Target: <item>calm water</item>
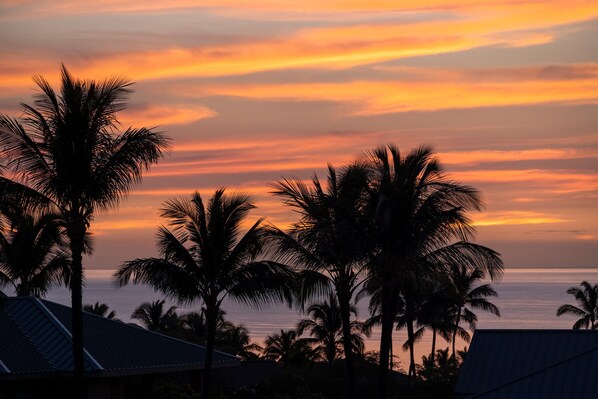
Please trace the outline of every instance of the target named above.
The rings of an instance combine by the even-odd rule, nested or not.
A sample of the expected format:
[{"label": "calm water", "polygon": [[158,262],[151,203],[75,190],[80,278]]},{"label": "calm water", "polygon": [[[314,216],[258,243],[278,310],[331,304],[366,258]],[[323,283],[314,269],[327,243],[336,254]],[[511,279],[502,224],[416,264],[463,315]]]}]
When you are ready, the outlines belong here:
[{"label": "calm water", "polygon": [[[598,269],[512,269],[507,271],[501,283],[493,285],[500,296],[493,301],[500,309],[502,317],[498,318],[491,315],[478,313],[479,321],[478,328],[534,328],[538,329],[561,328],[570,328],[576,318],[567,316],[556,317],[556,309],[563,303],[574,303],[572,296],[566,293],[567,288],[578,285],[583,279],[593,283],[598,283]],[[162,295],[145,286],[136,286],[132,285],[117,289],[113,287],[109,277],[110,273],[105,271],[90,271],[84,294],[84,303],[104,302],[110,306],[121,320],[128,321],[131,313],[141,302],[162,299]],[[229,320],[235,323],[244,325],[249,329],[252,339],[261,343],[267,335],[273,334],[281,329],[293,328],[302,316],[298,311],[282,305],[255,309],[226,301],[224,305]],[[69,292],[61,287],[50,292],[46,299],[68,305],[70,301]],[[426,334],[416,347],[417,359],[429,352],[431,344],[431,334]],[[404,331],[395,334],[395,353],[403,359],[408,359],[407,355],[399,349],[406,338]],[[376,330],[367,343],[368,350],[378,348],[379,334]],[[366,299],[358,303],[359,317],[364,319],[368,316]],[[178,306],[181,313],[198,309],[199,304],[193,306]],[[449,346],[445,342],[439,339],[438,347]]]}]

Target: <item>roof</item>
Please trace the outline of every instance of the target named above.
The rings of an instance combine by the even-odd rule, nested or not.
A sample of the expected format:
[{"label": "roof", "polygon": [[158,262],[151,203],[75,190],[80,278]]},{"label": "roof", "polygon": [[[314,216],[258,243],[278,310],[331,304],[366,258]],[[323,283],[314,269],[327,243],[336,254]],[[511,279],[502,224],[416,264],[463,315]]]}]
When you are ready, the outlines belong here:
[{"label": "roof", "polygon": [[[73,371],[71,324],[71,308],[59,304],[33,297],[10,297],[0,300],[0,379],[14,377],[24,377],[43,374],[68,373]],[[101,375],[144,374],[189,370],[199,370],[203,368],[206,352],[205,347],[157,333],[132,325],[84,312],[83,316],[84,332],[84,355],[85,369],[88,374]],[[213,368],[238,366],[240,362],[237,357],[215,350]]]},{"label": "roof", "polygon": [[598,378],[596,378],[595,366],[598,362],[598,331],[594,330],[477,330],[475,334],[461,371],[455,390],[456,396],[461,398],[474,399],[560,398],[565,397],[593,397],[598,391]]}]

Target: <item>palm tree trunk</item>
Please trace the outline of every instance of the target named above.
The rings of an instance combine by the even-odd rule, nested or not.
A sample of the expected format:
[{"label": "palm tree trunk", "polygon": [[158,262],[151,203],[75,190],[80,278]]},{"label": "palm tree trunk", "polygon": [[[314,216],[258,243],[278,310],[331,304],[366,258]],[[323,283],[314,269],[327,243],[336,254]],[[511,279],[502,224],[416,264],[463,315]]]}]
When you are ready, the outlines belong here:
[{"label": "palm tree trunk", "polygon": [[434,365],[435,359],[435,353],[436,341],[437,329],[435,328],[433,328],[433,335],[431,351],[430,359],[432,363],[432,365]]},{"label": "palm tree trunk", "polygon": [[83,276],[82,261],[82,255],[84,247],[85,226],[83,222],[75,222],[71,226],[69,233],[71,254],[72,260],[71,266],[72,270],[71,283],[71,297],[72,305],[71,309],[72,315],[72,336],[73,354],[74,376],[75,380],[73,398],[85,398],[86,395],[83,377],[84,371],[84,354],[83,331],[82,296],[82,280]]},{"label": "palm tree trunk", "polygon": [[213,354],[215,345],[216,327],[218,309],[216,305],[206,303],[206,320],[207,326],[206,349],[206,354],[204,366],[201,395],[201,399],[208,399],[209,395],[211,380],[211,372],[213,360]]},{"label": "palm tree trunk", "polygon": [[410,356],[410,362],[408,376],[408,383],[411,387],[415,374],[415,370],[414,347],[414,330],[413,321],[410,320],[407,324],[408,340]]},{"label": "palm tree trunk", "polygon": [[392,343],[392,332],[394,324],[395,314],[394,297],[392,293],[392,285],[389,284],[388,279],[385,279],[382,289],[382,301],[381,305],[382,319],[381,333],[380,350],[380,358],[378,382],[378,399],[385,399],[387,392],[387,385],[389,370],[389,354]]},{"label": "palm tree trunk", "polygon": [[389,367],[390,371],[393,371],[394,365],[394,343],[391,339],[391,344],[389,350]]},{"label": "palm tree trunk", "polygon": [[460,320],[461,312],[462,308],[460,306],[456,317],[455,326],[453,333],[452,342],[452,349],[453,365],[456,369],[457,360],[456,359],[456,338],[459,324]]},{"label": "palm tree trunk", "polygon": [[345,361],[347,376],[347,388],[348,386],[347,398],[352,399],[355,394],[355,369],[354,358],[352,350],[350,316],[350,295],[345,295],[345,293],[337,292],[341,314],[343,338],[343,344],[345,356]]},{"label": "palm tree trunk", "polygon": [[331,371],[333,368],[336,355],[336,349],[334,335],[328,337],[327,350],[327,354],[328,366]]}]

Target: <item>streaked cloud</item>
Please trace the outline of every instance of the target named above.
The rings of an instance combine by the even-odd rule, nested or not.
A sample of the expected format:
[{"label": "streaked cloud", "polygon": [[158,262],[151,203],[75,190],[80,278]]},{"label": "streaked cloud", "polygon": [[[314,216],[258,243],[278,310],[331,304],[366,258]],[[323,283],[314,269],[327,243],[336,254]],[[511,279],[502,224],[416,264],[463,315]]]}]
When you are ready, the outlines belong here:
[{"label": "streaked cloud", "polygon": [[[549,68],[524,68],[507,70],[501,79],[497,77],[498,71],[489,70],[490,79],[486,80],[486,75],[477,71],[449,71],[443,70],[414,72],[415,79],[394,80],[390,78],[384,81],[353,81],[337,83],[322,83],[219,85],[215,86],[203,85],[197,87],[196,95],[206,95],[233,96],[263,100],[324,101],[335,102],[344,104],[343,112],[350,115],[373,115],[389,113],[449,109],[553,103],[561,104],[598,103],[598,65],[568,66],[560,72],[551,73]],[[554,79],[557,74],[565,76],[564,80]]]},{"label": "streaked cloud", "polygon": [[216,112],[206,107],[196,106],[198,107],[190,107],[186,105],[179,106],[173,105],[164,106],[156,105],[147,105],[143,106],[130,107],[121,113],[119,119],[123,125],[127,126],[131,125],[138,126],[142,124],[147,127],[163,125],[178,125],[191,123],[199,120],[216,116]]},{"label": "streaked cloud", "polygon": [[568,221],[560,217],[554,215],[546,214],[539,212],[511,211],[502,211],[504,212],[484,213],[474,216],[473,226],[492,226],[515,225],[526,225],[547,224],[562,223]]}]

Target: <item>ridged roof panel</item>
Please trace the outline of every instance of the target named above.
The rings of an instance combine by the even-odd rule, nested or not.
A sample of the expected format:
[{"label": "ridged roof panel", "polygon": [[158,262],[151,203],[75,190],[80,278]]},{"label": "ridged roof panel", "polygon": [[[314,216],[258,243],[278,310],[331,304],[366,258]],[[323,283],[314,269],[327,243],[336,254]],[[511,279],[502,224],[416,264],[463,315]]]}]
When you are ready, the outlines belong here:
[{"label": "ridged roof panel", "polygon": [[598,375],[591,371],[598,362],[598,331],[560,330],[478,330],[475,334],[460,375],[455,391],[459,397],[492,399],[499,398],[551,398],[574,397],[592,397],[598,390]]}]

